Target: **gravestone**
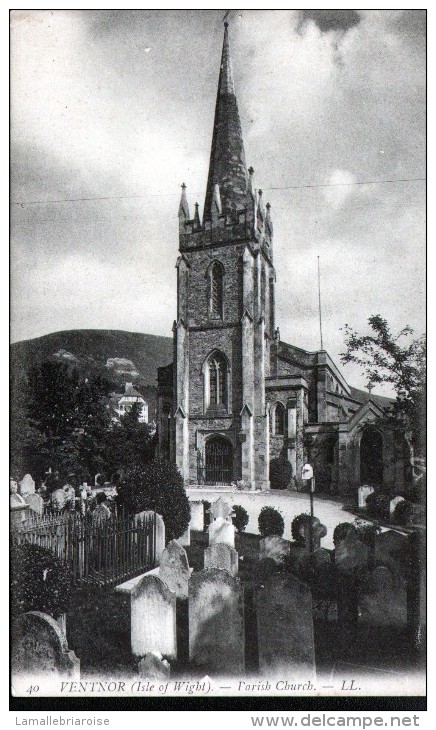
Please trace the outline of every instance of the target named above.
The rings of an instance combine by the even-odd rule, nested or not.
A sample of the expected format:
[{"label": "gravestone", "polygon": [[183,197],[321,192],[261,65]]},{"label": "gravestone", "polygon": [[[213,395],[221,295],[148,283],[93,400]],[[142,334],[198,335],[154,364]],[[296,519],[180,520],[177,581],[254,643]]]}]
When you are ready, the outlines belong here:
[{"label": "gravestone", "polygon": [[162,658],[161,654],[151,652],[141,659],[138,665],[138,670],[140,678],[145,679],[149,679],[162,680],[169,679],[170,675],[170,666],[169,662]]},{"label": "gravestone", "polygon": [[74,679],[80,679],[80,662],[73,651],[69,650],[66,639],[58,623],[50,616],[41,612],[33,611],[24,614],[15,620],[12,627],[12,652],[11,657],[13,673],[38,676],[47,675],[55,677],[68,677]]},{"label": "gravestone", "polygon": [[66,505],[67,501],[67,494],[63,489],[59,488],[54,491],[51,496],[51,500],[53,508],[57,511],[61,511]]},{"label": "gravestone", "polygon": [[25,497],[25,501],[31,511],[35,513],[39,516],[42,516],[44,511],[44,501],[40,495],[36,493],[32,494],[27,494]]},{"label": "gravestone", "polygon": [[20,486],[19,490],[20,494],[24,497],[26,495],[35,493],[35,482],[30,474],[26,474],[20,482]]},{"label": "gravestone", "polygon": [[28,506],[23,497],[18,492],[18,485],[16,481],[10,479],[10,517],[11,527],[17,527],[23,523],[26,519],[28,511]]},{"label": "gravestone", "polygon": [[334,554],[334,560],[337,570],[343,574],[355,574],[359,571],[365,569],[368,565],[370,554],[370,550],[364,543],[360,541],[355,531],[351,530],[344,539],[335,547]]},{"label": "gravestone", "polygon": [[156,514],[156,523],[155,527],[156,531],[155,538],[155,556],[156,562],[159,562],[162,554],[165,547],[165,525],[162,516],[150,510],[135,514],[135,521],[136,525],[139,521],[145,521]]},{"label": "gravestone", "polygon": [[163,551],[160,562],[159,577],[176,596],[178,598],[188,598],[188,583],[190,575],[188,559],[185,549],[176,540],[172,540]]},{"label": "gravestone", "polygon": [[366,509],[366,501],[368,496],[374,492],[374,488],[368,485],[363,485],[358,488],[358,507],[362,509]]},{"label": "gravestone", "polygon": [[221,518],[231,522],[231,516],[233,513],[233,508],[221,497],[213,503],[210,508],[209,511],[213,519],[217,519]]},{"label": "gravestone", "polygon": [[131,591],[131,645],[132,653],[138,657],[143,657],[152,652],[157,653],[174,660],[177,656],[176,627],[176,596],[157,575],[145,575]]},{"label": "gravestone", "polygon": [[388,567],[379,565],[372,570],[367,581],[362,585],[359,595],[359,623],[375,626],[406,627],[407,623],[407,591],[404,584],[399,584],[397,578]]},{"label": "gravestone", "polygon": [[209,545],[220,543],[224,543],[234,548],[235,542],[235,528],[232,523],[220,517],[219,517],[211,522],[208,528]]},{"label": "gravestone", "polygon": [[294,679],[311,679],[315,672],[315,654],[312,597],[310,588],[295,576],[290,574],[278,573],[270,575],[265,582],[256,589],[259,670],[264,675],[283,677],[290,676]]},{"label": "gravestone", "polygon": [[396,507],[400,502],[404,501],[404,497],[400,496],[397,496],[390,500],[389,507],[390,515],[391,519],[395,511]]},{"label": "gravestone", "polygon": [[200,501],[191,501],[190,504],[191,513],[190,522],[190,530],[197,531],[203,531],[204,527],[204,504]]},{"label": "gravestone", "polygon": [[245,644],[243,610],[243,594],[239,579],[231,576],[227,571],[214,568],[208,568],[193,574],[189,582],[189,657],[191,662],[208,674],[214,673],[222,676],[241,675],[244,669]]},{"label": "gravestone", "polygon": [[238,572],[238,552],[227,544],[221,543],[215,543],[204,550],[204,568],[217,568],[228,571],[232,576],[236,576]]},{"label": "gravestone", "polygon": [[178,542],[180,546],[186,547],[190,546],[191,543],[190,538],[190,527],[188,526],[187,530],[178,538],[177,539]]},{"label": "gravestone", "polygon": [[259,547],[259,560],[266,559],[271,559],[276,565],[282,565],[290,558],[290,542],[278,536],[269,536],[260,540]]}]

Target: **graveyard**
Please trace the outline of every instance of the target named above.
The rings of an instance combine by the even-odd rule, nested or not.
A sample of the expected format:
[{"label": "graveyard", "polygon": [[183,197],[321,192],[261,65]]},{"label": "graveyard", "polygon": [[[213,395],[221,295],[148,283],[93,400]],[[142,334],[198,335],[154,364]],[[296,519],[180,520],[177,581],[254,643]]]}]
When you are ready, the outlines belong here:
[{"label": "graveyard", "polygon": [[[342,505],[337,499],[316,501],[314,517],[309,516],[308,494],[274,495],[260,501],[257,495],[227,490],[203,492],[189,489],[190,527],[176,539],[166,539],[164,521],[157,513],[141,513],[128,521],[113,517],[111,526],[97,524],[88,536],[86,524],[69,517],[45,518],[28,474],[19,486],[11,488],[11,530],[19,549],[51,545],[61,562],[74,566],[75,577],[65,610],[36,608],[19,612],[13,621],[12,666],[18,684],[30,675],[87,680],[98,677],[179,682],[196,682],[205,677],[243,679],[240,690],[270,678],[286,692],[286,686],[312,688],[324,677],[339,676],[341,666],[357,668],[375,679],[391,675],[399,679],[423,672],[425,637],[425,598],[424,575],[425,529],[422,525],[380,527],[365,510],[368,487],[361,488],[358,505]],[[31,505],[32,517],[23,517]],[[94,553],[99,545],[98,566]]]}]

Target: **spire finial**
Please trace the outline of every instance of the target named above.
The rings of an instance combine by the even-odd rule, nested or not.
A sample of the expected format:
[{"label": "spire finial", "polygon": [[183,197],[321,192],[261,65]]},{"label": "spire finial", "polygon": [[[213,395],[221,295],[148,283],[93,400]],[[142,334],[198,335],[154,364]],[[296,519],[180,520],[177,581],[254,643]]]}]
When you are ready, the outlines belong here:
[{"label": "spire finial", "polygon": [[178,213],[179,219],[182,218],[185,220],[189,220],[189,209],[186,192],[186,184],[183,182],[181,186],[182,190]]}]

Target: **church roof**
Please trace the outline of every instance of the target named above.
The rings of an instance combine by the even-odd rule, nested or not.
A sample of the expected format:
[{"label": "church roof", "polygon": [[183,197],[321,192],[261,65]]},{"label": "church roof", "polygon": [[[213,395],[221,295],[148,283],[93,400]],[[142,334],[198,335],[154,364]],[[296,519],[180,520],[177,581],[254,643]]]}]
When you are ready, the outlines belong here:
[{"label": "church roof", "polygon": [[247,173],[241,127],[235,91],[230,53],[227,22],[225,28],[215,114],[209,171],[206,193],[204,212],[203,216],[205,220],[210,220],[212,216],[212,207],[218,195],[221,203],[222,214],[245,208],[247,197]]}]

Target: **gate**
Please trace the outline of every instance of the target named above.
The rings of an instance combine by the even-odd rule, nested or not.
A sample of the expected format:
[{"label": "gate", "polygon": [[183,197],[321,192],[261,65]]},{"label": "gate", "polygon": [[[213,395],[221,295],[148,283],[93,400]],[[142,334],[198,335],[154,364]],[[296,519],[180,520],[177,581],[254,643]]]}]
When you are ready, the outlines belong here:
[{"label": "gate", "polygon": [[220,436],[216,436],[208,440],[205,447],[205,483],[213,485],[230,484],[232,478],[233,456],[233,449],[231,443],[226,439]]}]

